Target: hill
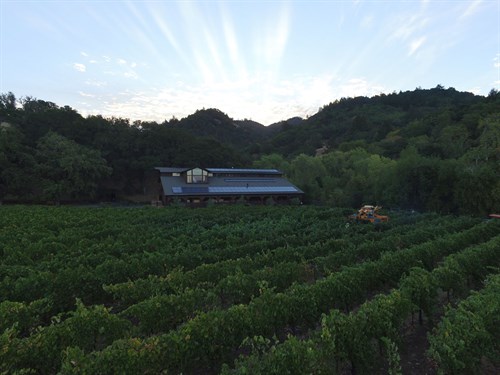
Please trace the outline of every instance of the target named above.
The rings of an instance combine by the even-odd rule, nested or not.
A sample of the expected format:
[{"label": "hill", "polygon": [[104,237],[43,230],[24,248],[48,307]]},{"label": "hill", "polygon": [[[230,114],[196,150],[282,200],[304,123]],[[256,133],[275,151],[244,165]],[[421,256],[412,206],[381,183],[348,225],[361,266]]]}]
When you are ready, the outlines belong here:
[{"label": "hill", "polygon": [[500,94],[494,90],[486,97],[442,87],[437,87],[368,97],[342,98],[326,105],[316,114],[306,119],[292,118],[266,127],[251,120],[235,120],[218,109],[202,109],[183,119],[161,123],[92,116],[85,118],[72,108],[29,97],[18,99],[11,92],[0,96],[0,199],[27,201],[106,199],[145,194],[148,188],[145,182],[155,166],[199,166],[280,168],[306,195],[307,201],[346,206],[357,206],[364,203],[375,203],[397,207],[459,213],[488,213],[500,211]]},{"label": "hill", "polygon": [[[326,146],[330,149],[348,150],[357,147],[361,147],[385,156],[396,157],[407,145],[418,143],[418,148],[428,154],[438,154],[447,156],[444,150],[431,150],[432,144],[441,142],[447,133],[460,133],[464,138],[471,139],[477,138],[478,134],[471,122],[477,122],[481,115],[496,110],[492,100],[488,106],[486,98],[466,92],[459,92],[452,88],[446,89],[438,85],[435,89],[425,90],[421,89],[372,97],[343,98],[325,106],[315,115],[295,126],[284,127],[270,140],[271,148],[276,152],[290,157],[302,153],[314,155],[316,149]],[[421,144],[425,137],[429,144]]]},{"label": "hill", "polygon": [[185,131],[197,137],[207,137],[238,148],[246,147],[256,142],[260,142],[265,139],[268,133],[268,128],[261,124],[251,120],[235,120],[229,117],[229,116],[216,108],[197,110],[195,113],[184,118],[178,121],[170,122],[169,126]]}]

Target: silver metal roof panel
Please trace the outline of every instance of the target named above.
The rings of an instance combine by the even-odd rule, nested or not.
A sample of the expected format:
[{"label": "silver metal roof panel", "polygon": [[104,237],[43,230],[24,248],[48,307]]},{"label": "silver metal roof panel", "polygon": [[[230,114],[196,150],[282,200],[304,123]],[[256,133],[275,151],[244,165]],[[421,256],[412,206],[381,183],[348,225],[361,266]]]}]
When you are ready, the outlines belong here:
[{"label": "silver metal roof panel", "polygon": [[231,174],[229,173],[240,174],[282,174],[282,172],[276,169],[254,169],[232,168],[206,168],[206,170],[212,173],[226,173]]},{"label": "silver metal roof panel", "polygon": [[275,186],[271,187],[259,186],[248,186],[250,187],[234,186],[202,187],[180,186],[173,186],[171,189],[173,194],[180,195],[209,195],[240,194],[244,195],[249,194],[268,194],[272,193],[279,194],[298,193],[302,193],[301,191],[293,186]]}]

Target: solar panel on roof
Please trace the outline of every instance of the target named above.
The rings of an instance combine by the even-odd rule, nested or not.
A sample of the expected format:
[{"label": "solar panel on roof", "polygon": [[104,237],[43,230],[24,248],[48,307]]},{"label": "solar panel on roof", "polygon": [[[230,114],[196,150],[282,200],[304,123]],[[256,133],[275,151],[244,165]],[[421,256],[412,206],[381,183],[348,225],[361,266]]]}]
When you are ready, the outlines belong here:
[{"label": "solar panel on roof", "polygon": [[208,187],[210,193],[243,193],[241,194],[250,193],[278,193],[293,192],[297,192],[297,188],[290,186],[256,186],[243,187],[233,186],[229,186],[225,187],[222,186],[218,187]]},{"label": "solar panel on roof", "polygon": [[274,178],[226,178],[225,177],[224,182],[241,182],[246,183],[246,182],[250,183],[261,182],[273,183],[277,180]]},{"label": "solar panel on roof", "polygon": [[209,188],[206,186],[186,186],[181,188],[183,193],[192,194],[200,194],[207,193],[209,192]]},{"label": "solar panel on roof", "polygon": [[293,186],[247,186],[249,187],[241,186],[210,186],[212,187],[204,186],[184,186],[182,187],[171,187],[173,194],[203,194],[207,195],[212,194],[259,194],[274,193],[278,194],[293,193],[301,193],[298,189]]},{"label": "solar panel on roof", "polygon": [[257,174],[278,174],[281,172],[275,169],[255,169],[233,168],[207,168],[208,171],[214,173],[236,173]]}]

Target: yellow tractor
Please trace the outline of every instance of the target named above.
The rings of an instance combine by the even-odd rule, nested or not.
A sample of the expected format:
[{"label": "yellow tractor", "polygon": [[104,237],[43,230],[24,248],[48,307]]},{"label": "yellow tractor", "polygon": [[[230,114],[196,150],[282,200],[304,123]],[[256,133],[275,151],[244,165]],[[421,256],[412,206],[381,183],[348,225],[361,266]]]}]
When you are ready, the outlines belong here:
[{"label": "yellow tractor", "polygon": [[349,216],[349,219],[356,222],[375,223],[381,223],[389,221],[389,216],[381,215],[377,212],[383,207],[379,206],[365,205],[358,210],[358,212],[353,214]]}]

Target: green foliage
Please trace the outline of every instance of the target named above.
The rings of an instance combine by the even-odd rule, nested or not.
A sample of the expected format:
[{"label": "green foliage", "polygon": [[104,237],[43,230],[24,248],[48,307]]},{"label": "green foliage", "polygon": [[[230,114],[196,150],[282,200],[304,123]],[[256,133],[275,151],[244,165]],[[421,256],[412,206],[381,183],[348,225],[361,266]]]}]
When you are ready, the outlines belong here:
[{"label": "green foliage", "polygon": [[15,95],[11,92],[9,92],[4,94],[0,94],[0,110],[4,113],[8,115],[12,115],[16,110],[16,103],[17,101]]},{"label": "green foliage", "polygon": [[32,369],[38,373],[47,374],[57,371],[61,363],[63,351],[68,347],[78,346],[83,352],[88,352],[101,349],[127,334],[130,323],[109,313],[109,310],[101,306],[94,306],[87,309],[81,302],[77,301],[77,310],[69,313],[66,319],[61,315],[53,316],[50,326],[40,327],[27,338],[13,337],[12,331],[6,330],[1,340],[6,340],[4,348],[6,354],[10,355],[9,363],[12,369]]},{"label": "green foliage", "polygon": [[387,353],[388,363],[388,375],[402,375],[402,371],[400,363],[400,357],[397,344],[390,339],[386,337],[382,337],[381,340],[385,347]]},{"label": "green foliage", "polygon": [[324,374],[329,373],[320,361],[321,359],[312,342],[307,340],[303,341],[299,340],[295,337],[291,336],[287,339],[286,344],[279,346],[275,345],[270,345],[271,341],[260,336],[244,339],[245,344],[250,343],[252,347],[252,354],[243,361],[236,363],[236,369],[232,370],[227,366],[223,367],[221,374],[273,374],[277,375],[282,374],[306,374],[304,373]]},{"label": "green foliage", "polygon": [[344,152],[336,151],[317,157],[309,156],[302,154],[293,159],[288,166],[276,155],[261,159],[256,165],[273,166],[284,165],[291,181],[302,189],[306,194],[306,202],[327,202],[335,205],[357,207],[368,202],[380,205],[422,210],[430,210],[445,213],[482,213],[495,212],[500,209],[499,195],[500,183],[496,177],[500,173],[499,164],[491,160],[473,164],[466,159],[456,160],[445,160],[421,155],[415,146],[409,146],[402,151],[398,161],[358,148]]},{"label": "green foliage", "polygon": [[303,190],[306,195],[306,199],[311,201],[318,200],[322,200],[322,195],[324,184],[323,180],[326,172],[320,159],[301,154],[292,161],[291,166],[290,179],[298,184],[296,185]]},{"label": "green foliage", "polygon": [[417,214],[410,217],[395,213],[381,232],[372,226],[345,226],[345,210],[328,207],[213,207],[201,210],[137,208],[31,207],[3,205],[0,210],[0,371],[8,373],[192,373],[219,373],[225,364],[224,371],[242,373],[340,373],[353,369],[359,373],[378,373],[382,368],[398,374],[405,348],[401,331],[415,307],[423,308],[429,316],[437,306],[436,294],[451,287],[457,299],[477,285],[498,266],[499,222],[466,217]]},{"label": "green foliage", "polygon": [[423,323],[421,311],[425,313],[430,320],[433,313],[433,308],[436,304],[437,293],[433,278],[430,272],[418,267],[416,267],[411,269],[409,275],[401,280],[400,285],[402,292],[406,294],[408,299],[414,303],[414,305],[420,309],[419,318],[420,325]]},{"label": "green foliage", "polygon": [[486,285],[481,291],[474,293],[455,308],[448,308],[443,319],[429,337],[430,347],[428,354],[438,363],[441,373],[479,373],[481,359],[485,356],[493,361],[497,361],[500,348],[498,344],[500,318],[500,301],[498,297],[500,292],[500,275],[494,275],[487,280]]},{"label": "green foliage", "polygon": [[[314,367],[305,358],[304,373],[344,373],[350,367],[352,373],[381,373],[402,374],[400,347],[400,332],[413,308],[418,301],[428,300],[427,296],[436,294],[439,281],[434,277],[442,273],[438,270],[448,267],[448,262],[429,273],[424,270],[415,268],[409,275],[401,279],[398,289],[392,291],[388,294],[380,294],[362,304],[355,313],[344,314],[337,310],[332,310],[321,318],[321,329],[308,336],[312,338],[298,341],[295,336],[290,336],[282,343],[277,343],[265,352],[257,351],[246,357],[241,356],[235,363],[235,369],[231,371],[228,366],[223,367],[223,374],[236,373],[240,374],[272,372],[277,367],[281,372],[294,371],[294,360],[306,351],[309,358],[314,358]],[[498,236],[484,244],[476,245],[451,255],[447,258],[459,260],[465,264],[471,259],[480,258],[475,265],[483,267],[488,264],[495,264],[495,260],[487,256],[493,254],[498,245]],[[491,318],[498,320],[496,312],[487,307],[483,310]],[[471,359],[477,363],[483,354],[476,350]],[[449,367],[439,367],[439,372],[445,371],[452,372]],[[270,341],[263,338],[258,341],[268,345]],[[472,367],[458,367],[460,373]],[[482,301],[477,304],[477,308],[485,307]],[[490,344],[490,339],[480,347],[483,348]],[[288,362],[292,363],[290,368],[282,365]],[[467,341],[461,340],[462,347]],[[463,271],[466,276],[469,271]],[[425,284],[422,288],[419,283]],[[493,336],[498,335],[493,331]]]},{"label": "green foliage", "polygon": [[45,298],[45,299],[36,300],[29,303],[6,301],[0,302],[0,331],[3,331],[14,326],[22,335],[27,335],[45,321],[51,310],[51,303],[49,299]]},{"label": "green foliage", "polygon": [[305,120],[293,119],[267,127],[248,120],[234,120],[217,109],[203,109],[183,119],[173,119],[162,124],[96,116],[84,118],[71,108],[31,97],[17,99],[13,93],[0,94],[0,200],[15,201],[79,200],[83,199],[110,200],[126,197],[149,202],[156,194],[151,184],[154,166],[247,167],[277,168],[306,192],[306,201],[356,207],[362,204],[376,204],[392,207],[460,214],[486,214],[500,210],[499,117],[498,109],[500,97],[497,93],[482,97],[438,85],[434,88],[379,95],[374,97],[343,98],[325,106],[316,114]]},{"label": "green foliage", "polygon": [[99,152],[95,150],[89,149],[56,133],[49,132],[37,142],[36,156],[37,162],[36,171],[40,177],[44,198],[51,200],[58,200],[72,198],[85,198],[94,196],[100,180],[111,173],[111,169],[107,166],[107,162],[101,157]]},{"label": "green foliage", "polygon": [[0,127],[0,201],[4,198],[14,197],[20,194],[24,194],[30,198],[34,183],[33,174],[35,162],[30,148],[24,144],[24,135],[17,126],[9,123],[2,123]]},{"label": "green foliage", "polygon": [[260,168],[265,169],[267,168],[272,169],[277,169],[283,172],[285,175],[289,175],[290,171],[290,164],[282,155],[278,154],[271,154],[267,155],[262,155],[259,159],[254,161],[252,165],[256,168]]}]

